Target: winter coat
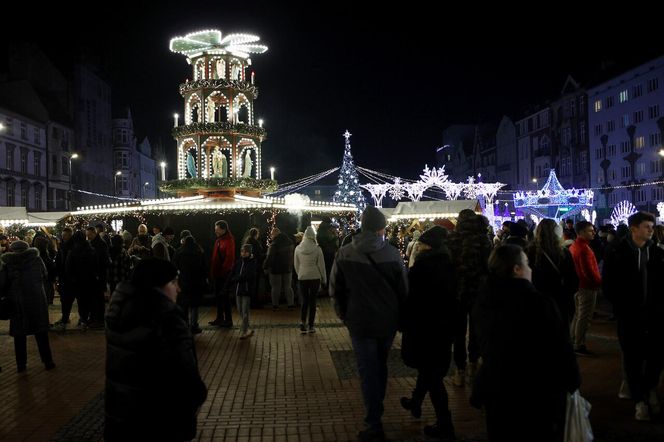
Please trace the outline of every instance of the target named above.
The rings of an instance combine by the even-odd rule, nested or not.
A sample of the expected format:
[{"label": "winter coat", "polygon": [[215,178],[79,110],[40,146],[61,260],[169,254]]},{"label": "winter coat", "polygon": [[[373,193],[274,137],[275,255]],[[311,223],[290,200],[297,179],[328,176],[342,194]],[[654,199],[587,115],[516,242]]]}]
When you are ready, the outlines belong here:
[{"label": "winter coat", "polygon": [[131,273],[131,259],[127,253],[123,248],[119,248],[119,250],[115,250],[111,249],[111,263],[108,269],[108,280],[112,287],[123,281],[129,280]]},{"label": "winter coat", "polygon": [[43,285],[47,276],[45,267],[36,248],[29,248],[20,252],[6,252],[0,256],[0,262],[2,266],[0,273],[0,290],[9,294],[14,303],[15,312],[10,321],[9,332],[10,336],[25,336],[48,331],[49,326],[48,303]]},{"label": "winter coat", "polygon": [[575,308],[574,301],[574,294],[578,291],[579,281],[571,254],[567,249],[561,248],[561,260],[554,266],[543,254],[540,258],[538,263],[535,254],[536,252],[535,247],[530,247],[527,251],[530,266],[532,269],[532,282],[536,289],[541,293],[551,297],[555,302],[563,319],[567,322],[570,322],[573,316]]},{"label": "winter coat", "polygon": [[472,306],[488,274],[488,259],[493,247],[487,236],[484,228],[472,224],[480,221],[475,219],[457,224],[457,230],[451,232],[448,240],[452,261],[455,267],[458,295],[461,302],[468,307]]},{"label": "winter coat", "polygon": [[96,254],[98,263],[98,284],[97,289],[99,290],[106,291],[107,275],[107,270],[110,265],[110,257],[107,244],[101,237],[97,236],[90,243],[94,250]]},{"label": "winter coat", "polygon": [[[309,235],[305,234],[301,243],[295,248],[294,261],[294,266],[299,280],[320,280],[322,284],[326,284],[326,278],[325,263],[322,250],[315,242],[315,236],[312,229]],[[309,233],[309,226],[306,232]]]},{"label": "winter coat", "polygon": [[[408,289],[406,269],[398,250],[388,244],[384,239],[373,232],[363,232],[354,237],[350,244],[340,249],[333,265],[329,283],[329,295],[333,297],[336,313],[348,328],[351,335],[363,338],[391,338],[400,326]],[[375,265],[370,261],[369,256],[373,259]]]},{"label": "winter coat", "polygon": [[151,249],[152,247],[152,256],[158,258],[168,261],[172,260],[171,259],[171,255],[169,253],[169,246],[168,242],[160,232],[152,238]]},{"label": "winter coat", "polygon": [[590,247],[588,241],[582,238],[577,237],[573,244],[568,248],[572,255],[575,267],[579,280],[579,289],[598,290],[601,286],[601,278],[597,261],[594,253]]},{"label": "winter coat", "polygon": [[264,257],[264,249],[260,241],[254,238],[248,237],[244,244],[252,244],[252,254],[255,258],[259,264],[262,264]]},{"label": "winter coat", "polygon": [[181,441],[193,439],[196,435],[196,420],[197,410],[206,399],[207,389],[199,374],[194,342],[181,309],[157,289],[139,290],[127,281],[117,287],[110,301],[106,316],[106,349],[105,424],[104,437],[108,442],[130,440]]},{"label": "winter coat", "polygon": [[316,240],[318,244],[321,248],[326,258],[328,257],[333,257],[339,248],[339,240],[338,236],[334,233],[333,229],[330,223],[322,222],[319,226],[317,231]]},{"label": "winter coat", "polygon": [[255,289],[257,266],[255,258],[251,257],[243,258],[236,261],[229,281],[231,288],[231,292],[236,296],[251,296]]},{"label": "winter coat", "polygon": [[207,263],[203,251],[198,244],[193,243],[183,245],[177,250],[173,259],[173,263],[179,271],[178,284],[181,291],[178,297],[178,302],[181,298],[187,304],[191,306],[199,306],[201,302],[203,295],[207,290],[208,286],[206,281],[208,273],[207,268]]},{"label": "winter coat", "polygon": [[85,294],[90,292],[99,285],[99,265],[96,254],[93,248],[87,242],[72,247],[66,258],[65,267],[65,277],[67,288],[72,290],[72,293],[79,294]]},{"label": "winter coat", "polygon": [[272,274],[281,274],[292,273],[293,269],[294,249],[293,241],[284,233],[279,233],[273,240],[268,249],[267,255],[262,268]]},{"label": "winter coat", "polygon": [[580,385],[579,371],[569,336],[568,325],[564,323],[553,300],[537,291],[528,280],[513,278],[507,279],[489,278],[472,312],[483,362],[476,376],[470,403],[476,406],[489,403],[494,406],[514,407],[514,415],[517,422],[532,413],[549,416],[554,420],[564,419],[566,393],[575,391]]},{"label": "winter coat", "polygon": [[227,231],[224,235],[216,238],[212,251],[211,266],[211,276],[214,278],[226,278],[231,272],[235,262],[235,240],[231,233]]},{"label": "winter coat", "polygon": [[428,368],[435,370],[443,375],[447,373],[449,367],[451,347],[454,337],[454,326],[459,307],[456,292],[454,269],[448,254],[441,250],[422,250],[408,273],[409,291],[405,305],[402,340],[402,357],[406,365],[417,369]]},{"label": "winter coat", "polygon": [[645,246],[647,278],[645,281],[639,269],[644,262],[640,251],[629,237],[621,240],[615,246],[608,249],[604,259],[602,286],[604,295],[613,303],[614,312],[619,319],[629,320],[638,322],[649,331],[657,333],[664,338],[664,290],[662,286],[662,275],[664,275],[664,250],[651,243]]}]

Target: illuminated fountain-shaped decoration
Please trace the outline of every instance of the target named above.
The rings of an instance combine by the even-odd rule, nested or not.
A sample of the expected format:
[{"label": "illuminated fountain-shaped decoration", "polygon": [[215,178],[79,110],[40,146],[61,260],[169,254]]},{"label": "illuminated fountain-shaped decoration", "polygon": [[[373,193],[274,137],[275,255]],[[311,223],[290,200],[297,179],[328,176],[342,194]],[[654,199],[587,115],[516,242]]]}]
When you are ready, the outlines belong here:
[{"label": "illuminated fountain-shaped decoration", "polygon": [[627,224],[628,218],[633,214],[637,212],[636,208],[634,206],[631,202],[625,200],[618,203],[614,208],[611,216],[610,221],[613,226],[617,228],[621,224]]},{"label": "illuminated fountain-shaped decoration", "polygon": [[588,209],[592,207],[594,195],[593,191],[589,189],[564,189],[558,180],[554,169],[551,169],[549,177],[546,183],[540,190],[534,191],[519,191],[514,194],[514,204],[516,209],[520,209],[525,212],[531,213],[541,218],[550,218],[558,221],[565,218],[573,215],[579,212],[585,208]]}]

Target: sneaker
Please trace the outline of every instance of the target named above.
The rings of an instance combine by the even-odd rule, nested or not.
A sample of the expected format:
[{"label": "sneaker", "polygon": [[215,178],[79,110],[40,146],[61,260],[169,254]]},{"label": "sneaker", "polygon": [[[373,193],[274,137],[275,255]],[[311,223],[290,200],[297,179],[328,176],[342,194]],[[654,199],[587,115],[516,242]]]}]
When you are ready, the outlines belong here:
[{"label": "sneaker", "polygon": [[84,321],[80,321],[80,319],[77,325],[77,329],[84,331],[85,331],[88,329],[88,325]]},{"label": "sneaker", "polygon": [[641,401],[636,404],[636,406],[635,419],[639,421],[648,421],[650,420],[650,416],[648,406],[645,402]]},{"label": "sneaker", "polygon": [[309,325],[308,332],[309,333],[315,333],[316,331],[313,325],[311,325],[310,327]]},{"label": "sneaker", "polygon": [[51,325],[51,330],[58,332],[64,332],[66,329],[66,325],[67,323],[60,320],[61,321],[56,321],[55,323]]},{"label": "sneaker", "polygon": [[661,410],[661,406],[658,398],[656,389],[652,389],[649,394],[648,404],[650,408],[650,412],[654,415],[656,415],[660,414]]},{"label": "sneaker", "polygon": [[458,370],[458,368],[453,378],[453,385],[457,387],[463,387],[465,383],[465,370]]},{"label": "sneaker", "polygon": [[620,387],[619,391],[618,396],[621,399],[631,399],[631,393],[628,385],[626,381],[623,380]]},{"label": "sneaker", "polygon": [[580,347],[575,348],[574,352],[579,356],[594,356],[594,353],[588,350],[585,345],[578,346]]},{"label": "sneaker", "polygon": [[307,333],[307,329],[304,323],[301,323],[300,326],[300,330],[301,334],[305,334]]},{"label": "sneaker", "polygon": [[425,435],[430,437],[447,440],[456,440],[456,439],[453,427],[451,428],[446,428],[437,423],[433,425],[428,425],[424,427],[423,431]]},{"label": "sneaker", "polygon": [[359,432],[358,437],[359,440],[365,442],[381,442],[386,440],[385,435],[383,430],[366,429]]},{"label": "sneaker", "polygon": [[400,397],[400,403],[403,408],[410,411],[411,415],[415,418],[420,418],[421,416],[422,411],[421,409],[421,405],[416,405],[412,400],[412,399],[406,397],[402,397],[401,399]]}]

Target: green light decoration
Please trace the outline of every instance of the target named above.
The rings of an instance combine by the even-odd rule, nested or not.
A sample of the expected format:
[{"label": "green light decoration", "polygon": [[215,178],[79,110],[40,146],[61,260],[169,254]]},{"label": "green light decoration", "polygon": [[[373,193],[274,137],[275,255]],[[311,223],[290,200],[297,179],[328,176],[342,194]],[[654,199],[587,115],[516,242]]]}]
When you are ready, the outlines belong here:
[{"label": "green light decoration", "polygon": [[205,30],[187,34],[184,36],[171,39],[169,47],[172,52],[179,53],[189,57],[195,56],[198,54],[230,54],[244,58],[249,58],[250,54],[261,54],[267,51],[267,46],[259,44],[254,44],[261,39],[256,36],[248,34],[229,34],[222,38],[222,32],[218,30]]},{"label": "green light decoration", "polygon": [[249,177],[235,178],[223,178],[222,177],[205,179],[201,178],[177,180],[165,182],[160,185],[160,191],[168,193],[173,193],[179,190],[213,188],[227,188],[254,189],[269,192],[274,192],[277,188],[277,182],[273,180],[269,180],[257,179]]}]

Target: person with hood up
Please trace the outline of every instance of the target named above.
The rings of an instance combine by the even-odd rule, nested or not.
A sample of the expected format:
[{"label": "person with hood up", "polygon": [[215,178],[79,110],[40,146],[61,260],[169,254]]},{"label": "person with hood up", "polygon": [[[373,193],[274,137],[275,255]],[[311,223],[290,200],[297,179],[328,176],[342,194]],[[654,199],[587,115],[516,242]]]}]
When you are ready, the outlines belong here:
[{"label": "person with hood up", "polygon": [[405,364],[418,370],[416,385],[411,398],[401,397],[401,405],[417,418],[421,417],[421,407],[426,394],[428,393],[436,414],[436,424],[423,427],[427,436],[451,439],[456,438],[448,404],[448,398],[443,380],[449,369],[458,304],[455,282],[454,267],[450,258],[450,253],[445,244],[447,230],[440,226],[434,226],[419,236],[419,252],[415,261],[409,272],[409,292],[405,307],[402,341],[402,357]]},{"label": "person with hood up", "polygon": [[417,242],[420,237],[422,233],[420,230],[415,230],[412,235],[412,237],[408,244],[406,248],[405,257],[409,264],[409,268],[413,266],[414,262],[413,251],[417,246]]},{"label": "person with hood up", "polygon": [[286,298],[289,310],[294,308],[294,294],[291,283],[293,264],[294,247],[293,242],[289,237],[278,228],[274,227],[272,234],[272,241],[268,249],[267,255],[262,268],[268,273],[271,289],[272,306],[275,311],[279,309],[279,301],[282,289],[285,291]]},{"label": "person with hood up", "polygon": [[14,345],[17,369],[19,373],[27,371],[27,336],[34,335],[37,343],[41,360],[47,370],[55,368],[51,351],[48,334],[49,326],[48,303],[44,289],[44,282],[47,278],[46,269],[37,249],[29,247],[27,242],[18,240],[11,243],[8,251],[0,256],[0,290],[8,294],[13,301],[14,313],[10,318],[9,333],[14,339]]},{"label": "person with hood up", "polygon": [[348,329],[357,361],[366,413],[365,418],[366,429],[357,435],[363,441],[385,441],[382,422],[383,406],[387,383],[387,361],[394,337],[402,319],[403,307],[407,297],[408,285],[406,270],[399,251],[384,240],[386,218],[376,207],[368,206],[361,216],[362,232],[354,237],[352,242],[340,249],[334,262],[329,281],[329,295],[334,298],[335,311]]},{"label": "person with hood up", "polygon": [[170,248],[169,243],[162,232],[160,232],[155,235],[152,238],[151,246],[152,250],[152,256],[163,260],[170,261],[171,257],[169,248]]},{"label": "person with hood up", "polygon": [[181,291],[178,297],[178,304],[183,310],[192,334],[199,334],[203,332],[198,323],[199,314],[198,310],[202,300],[203,294],[207,288],[207,265],[203,250],[188,230],[181,231],[181,247],[176,251],[172,262],[179,271],[179,286]]},{"label": "person with hood up", "polygon": [[489,277],[474,307],[473,314],[483,362],[475,378],[470,401],[475,408],[484,407],[489,441],[542,442],[562,441],[565,422],[567,394],[578,390],[580,383],[579,372],[566,324],[561,317],[553,299],[538,292],[531,282],[531,271],[526,254],[517,245],[507,244],[495,248],[488,261]]},{"label": "person with hood up", "polygon": [[[295,248],[294,262],[295,270],[298,277],[300,291],[302,298],[300,330],[302,334],[316,332],[314,327],[316,311],[317,296],[321,283],[325,286],[327,282],[326,277],[324,256],[322,250],[316,243],[316,234],[312,226],[307,226],[302,242]],[[308,329],[306,325],[308,315]]]},{"label": "person with hood up", "polygon": [[178,273],[174,265],[161,259],[151,258],[139,261],[130,281],[120,283],[113,294],[106,315],[106,350],[105,419],[104,439],[108,442],[153,440],[158,441],[181,441],[193,439],[196,435],[196,415],[207,396],[207,389],[200,376],[193,338],[186,323],[183,312],[176,303],[178,289],[177,282]]}]

